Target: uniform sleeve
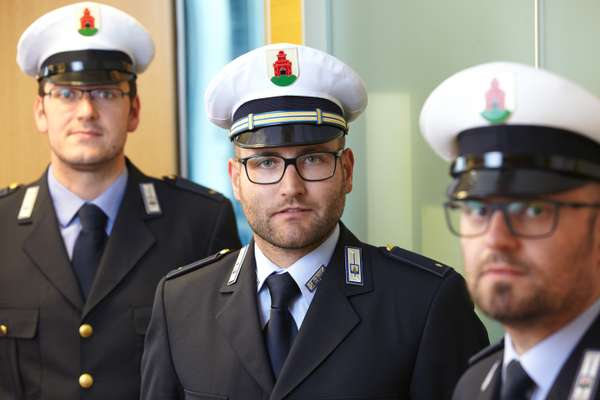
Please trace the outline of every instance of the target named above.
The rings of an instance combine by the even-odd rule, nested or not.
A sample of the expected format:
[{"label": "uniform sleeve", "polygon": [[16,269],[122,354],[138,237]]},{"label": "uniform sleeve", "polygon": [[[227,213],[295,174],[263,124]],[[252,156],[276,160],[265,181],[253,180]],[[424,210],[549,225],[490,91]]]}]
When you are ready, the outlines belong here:
[{"label": "uniform sleeve", "polygon": [[165,279],[163,278],[157,288],[155,296],[151,320],[147,331],[141,365],[141,400],[175,400],[184,398],[181,385],[178,379],[172,362],[164,304],[164,291]]},{"label": "uniform sleeve", "polygon": [[231,202],[227,199],[225,199],[221,206],[214,231],[214,234],[211,241],[209,249],[209,254],[212,254],[224,249],[236,250],[241,248],[236,222],[235,216]]},{"label": "uniform sleeve", "polygon": [[419,347],[410,389],[412,400],[451,399],[454,388],[463,372],[467,369],[469,358],[489,344],[487,333],[483,325],[475,313],[473,304],[468,294],[464,280],[458,273],[451,271],[438,290],[431,304]]}]

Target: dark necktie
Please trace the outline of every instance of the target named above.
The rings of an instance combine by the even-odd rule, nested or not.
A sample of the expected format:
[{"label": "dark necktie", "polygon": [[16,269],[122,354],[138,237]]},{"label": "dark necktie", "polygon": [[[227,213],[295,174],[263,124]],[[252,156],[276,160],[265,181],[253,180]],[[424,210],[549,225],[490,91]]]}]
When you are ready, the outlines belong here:
[{"label": "dark necktie", "polygon": [[512,360],[508,365],[506,369],[506,376],[501,388],[501,393],[500,400],[526,400],[530,399],[532,393],[535,388],[535,383],[529,376],[517,360]]},{"label": "dark necktie", "polygon": [[87,203],[82,206],[78,212],[81,225],[81,230],[75,242],[72,258],[72,266],[78,280],[80,288],[84,298],[86,300],[90,290],[103,252],[107,237],[105,229],[107,220],[107,217],[100,208],[92,204]]},{"label": "dark necktie", "polygon": [[274,274],[268,277],[266,281],[271,297],[271,305],[269,322],[266,327],[265,338],[271,364],[274,376],[277,379],[294,340],[298,331],[297,327],[289,310],[289,307],[292,301],[300,292],[297,285],[288,272],[283,274]]}]

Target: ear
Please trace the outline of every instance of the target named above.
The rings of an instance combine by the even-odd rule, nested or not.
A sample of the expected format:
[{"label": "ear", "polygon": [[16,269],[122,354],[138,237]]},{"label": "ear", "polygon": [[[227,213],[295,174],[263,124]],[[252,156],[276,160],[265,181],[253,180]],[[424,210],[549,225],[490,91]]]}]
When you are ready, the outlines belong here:
[{"label": "ear", "polygon": [[130,108],[127,125],[127,132],[134,132],[137,128],[140,121],[140,117],[141,103],[138,95],[130,101]]},{"label": "ear", "polygon": [[44,98],[40,96],[37,96],[33,104],[33,108],[34,120],[37,128],[39,132],[44,133],[48,133],[48,124],[47,117],[45,113],[44,104]]},{"label": "ear", "polygon": [[231,182],[234,194],[236,200],[240,201],[240,173],[242,168],[241,164],[231,157],[228,161],[228,172]]},{"label": "ear", "polygon": [[351,149],[347,148],[343,152],[340,160],[343,174],[344,186],[345,193],[351,193],[353,186],[353,170],[355,161],[353,153]]}]

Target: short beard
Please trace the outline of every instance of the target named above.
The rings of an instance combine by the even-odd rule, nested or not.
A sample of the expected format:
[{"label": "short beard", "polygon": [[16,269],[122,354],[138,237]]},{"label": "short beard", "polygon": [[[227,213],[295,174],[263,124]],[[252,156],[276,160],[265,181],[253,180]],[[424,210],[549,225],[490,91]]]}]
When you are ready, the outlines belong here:
[{"label": "short beard", "polygon": [[[506,325],[511,325],[528,323],[544,317],[554,312],[560,308],[560,304],[553,300],[550,293],[544,288],[536,287],[527,294],[522,294],[518,298],[511,284],[504,282],[497,282],[490,289],[489,293],[482,293],[478,286],[478,278],[473,289],[471,290],[474,302],[478,305],[481,310],[490,317]],[[478,266],[478,271],[484,271],[485,265],[491,262],[503,262],[512,265],[525,272],[529,271],[531,268],[525,261],[519,260],[508,254],[494,253],[482,261]]]},{"label": "short beard", "polygon": [[[274,229],[269,223],[268,219],[262,219],[248,218],[248,222],[255,234],[266,242],[280,249],[295,250],[299,250],[318,247],[331,233],[341,218],[345,204],[345,196],[344,189],[340,188],[339,192],[333,195],[335,199],[325,213],[323,219],[318,221],[312,226],[308,232],[296,232],[285,234]],[[249,210],[247,205],[243,204],[244,212],[247,217],[255,213]]]}]

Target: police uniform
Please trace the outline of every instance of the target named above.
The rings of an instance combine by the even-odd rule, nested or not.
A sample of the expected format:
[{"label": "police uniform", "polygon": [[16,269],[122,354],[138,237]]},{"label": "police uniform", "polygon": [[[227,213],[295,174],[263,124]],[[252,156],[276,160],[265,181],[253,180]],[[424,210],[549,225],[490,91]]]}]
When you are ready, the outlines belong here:
[{"label": "police uniform", "polygon": [[[448,197],[453,200],[493,197],[532,198],[573,189],[591,182],[600,182],[600,99],[574,83],[547,71],[513,63],[495,62],[472,67],[453,75],[437,87],[424,104],[420,119],[422,133],[435,151],[442,157],[452,162],[450,170],[453,180],[448,190]],[[530,399],[600,399],[598,385],[600,370],[600,298],[595,303],[569,323],[519,356],[513,348],[509,334],[499,343],[484,350],[470,361],[470,369],[460,378],[453,399],[499,399],[502,385],[506,385],[508,368],[511,361],[517,360],[535,385],[529,392]]]},{"label": "police uniform", "polygon": [[[340,222],[330,237],[315,250],[296,262],[303,263],[307,257],[319,264],[326,258],[323,266],[305,264],[312,272],[304,282],[297,282],[309,304],[305,314],[291,310],[299,329],[283,365],[275,380],[264,335],[264,313],[259,296],[264,274],[258,264],[264,262],[254,241],[238,252],[219,254],[173,271],[160,284],[157,291],[142,364],[142,399],[373,399],[377,398],[448,399],[469,357],[488,343],[486,332],[475,314],[462,277],[449,267],[398,247],[378,248],[361,242]],[[206,96],[208,116],[219,125],[229,127],[232,140],[240,147],[273,147],[327,142],[346,133],[348,121],[357,117],[366,105],[366,91],[362,82],[350,68],[331,56],[317,50],[289,44],[275,44],[256,49],[233,61],[210,83]],[[314,294],[307,297],[305,288]]]},{"label": "police uniform", "polygon": [[[126,165],[126,181],[116,216],[89,294],[84,298],[73,270],[57,213],[61,208],[49,189],[48,171],[32,184],[0,190],[0,252],[3,258],[0,274],[0,400],[37,399],[59,400],[82,399],[135,399],[139,397],[140,375],[139,366],[155,288],[160,279],[173,267],[203,257],[225,247],[236,248],[239,244],[231,203],[220,194],[181,178],[156,179],[145,175],[127,160]],[[20,42],[19,60],[52,80],[68,82],[77,77],[94,80],[121,79],[136,73],[135,60],[151,60],[151,54],[124,56],[110,47],[126,40],[142,42],[146,51],[152,47],[151,41],[138,23],[129,16],[113,8],[88,3],[85,7],[76,5],[53,11],[34,23],[29,30],[41,43],[26,35]],[[86,9],[102,23],[96,24],[97,35],[69,38],[67,32],[58,33],[55,29],[75,29]],[[117,58],[102,59],[84,49],[99,42]],[[115,33],[110,30],[116,25],[121,26],[119,42],[111,42]],[[52,52],[67,47],[63,60]],[[51,48],[52,55],[36,55]],[[49,56],[53,62],[34,61]],[[58,70],[71,75],[53,75]],[[129,39],[123,39],[123,33],[129,33]],[[90,72],[86,68],[99,68]]]}]

